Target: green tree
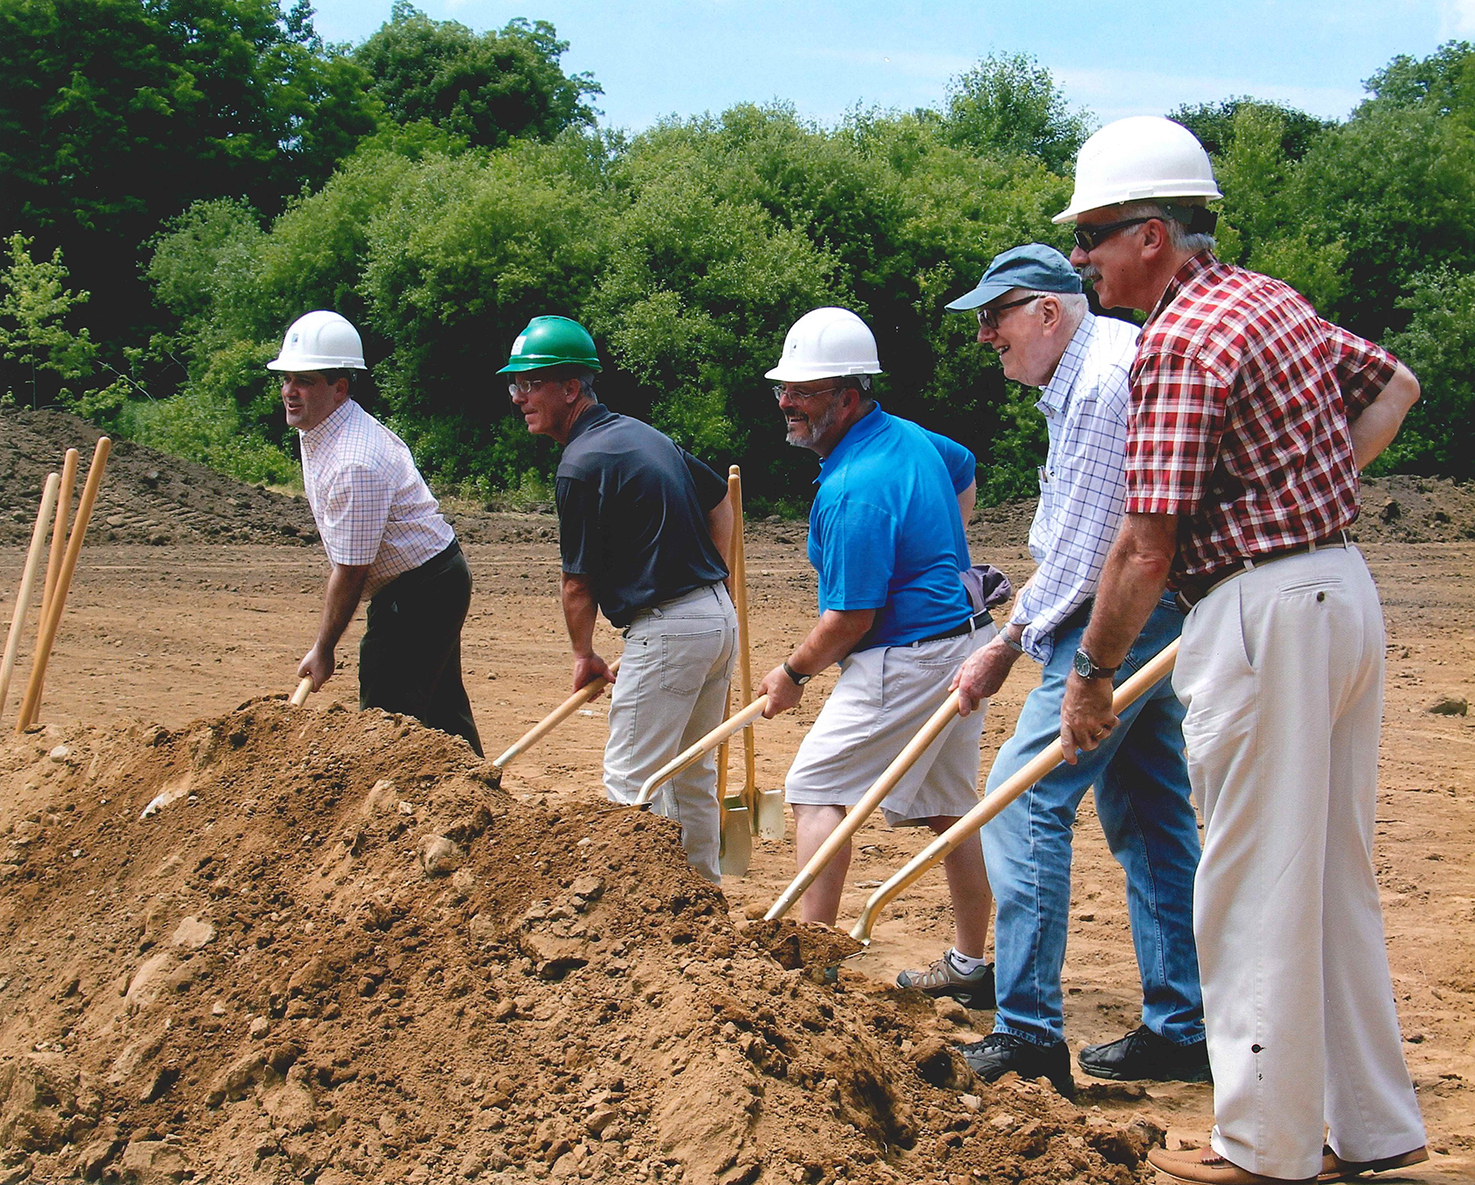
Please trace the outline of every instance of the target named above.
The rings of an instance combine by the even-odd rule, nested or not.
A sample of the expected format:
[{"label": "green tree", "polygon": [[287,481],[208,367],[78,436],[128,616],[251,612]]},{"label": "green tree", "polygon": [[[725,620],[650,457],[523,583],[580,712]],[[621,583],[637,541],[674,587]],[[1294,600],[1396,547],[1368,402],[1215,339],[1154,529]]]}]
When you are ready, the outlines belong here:
[{"label": "green tree", "polygon": [[1089,130],[1085,115],[1070,110],[1050,73],[1030,55],[1019,53],[1008,55],[990,55],[949,84],[943,131],[951,143],[978,153],[1010,153],[1036,157],[1053,171],[1068,171]]},{"label": "green tree", "polygon": [[85,327],[73,332],[66,324],[74,308],[89,301],[89,292],[69,290],[60,248],[54,251],[49,261],[33,261],[30,253],[31,241],[17,232],[7,239],[8,265],[0,275],[0,349],[8,365],[0,385],[13,395],[17,390],[28,393],[32,407],[56,397],[63,405],[72,406],[77,396],[69,387],[40,383],[37,372],[50,372],[57,384],[82,383],[92,376],[95,348]]},{"label": "green tree", "polygon": [[1468,443],[1475,438],[1475,305],[1475,274],[1442,266],[1414,277],[1409,293],[1400,299],[1399,307],[1412,313],[1407,329],[1390,336],[1386,344],[1418,377],[1423,392],[1389,449],[1378,459],[1376,472],[1411,472],[1469,480],[1475,477],[1475,460]]},{"label": "green tree", "polygon": [[602,92],[589,74],[566,76],[558,65],[569,44],[558,39],[552,24],[515,19],[500,31],[478,35],[457,22],[432,20],[406,0],[395,0],[390,21],[353,52],[354,61],[368,73],[373,93],[393,119],[402,124],[424,119],[478,147],[499,148],[515,136],[549,140],[568,127],[592,126],[596,114],[584,99]]}]

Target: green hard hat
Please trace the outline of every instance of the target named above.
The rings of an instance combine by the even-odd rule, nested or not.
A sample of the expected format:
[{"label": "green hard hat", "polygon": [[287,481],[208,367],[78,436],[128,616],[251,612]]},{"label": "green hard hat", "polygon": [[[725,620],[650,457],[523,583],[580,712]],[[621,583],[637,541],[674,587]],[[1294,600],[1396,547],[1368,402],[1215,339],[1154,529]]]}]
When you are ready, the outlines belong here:
[{"label": "green hard hat", "polygon": [[513,344],[509,362],[496,373],[519,372],[566,365],[576,365],[598,373],[601,369],[594,342],[587,330],[577,322],[562,316],[547,315],[533,318]]}]

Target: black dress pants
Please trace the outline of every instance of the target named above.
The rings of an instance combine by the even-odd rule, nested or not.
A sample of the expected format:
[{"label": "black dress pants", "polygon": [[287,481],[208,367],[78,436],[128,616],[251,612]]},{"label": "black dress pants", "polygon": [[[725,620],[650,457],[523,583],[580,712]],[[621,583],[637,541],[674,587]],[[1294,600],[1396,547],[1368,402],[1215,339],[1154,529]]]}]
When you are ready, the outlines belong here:
[{"label": "black dress pants", "polygon": [[427,726],[465,738],[479,757],[484,755],[462,678],[459,640],[470,602],[471,578],[468,565],[457,543],[453,542],[445,551],[389,583],[372,598],[367,609],[367,627],[359,648],[360,705],[415,717]]}]

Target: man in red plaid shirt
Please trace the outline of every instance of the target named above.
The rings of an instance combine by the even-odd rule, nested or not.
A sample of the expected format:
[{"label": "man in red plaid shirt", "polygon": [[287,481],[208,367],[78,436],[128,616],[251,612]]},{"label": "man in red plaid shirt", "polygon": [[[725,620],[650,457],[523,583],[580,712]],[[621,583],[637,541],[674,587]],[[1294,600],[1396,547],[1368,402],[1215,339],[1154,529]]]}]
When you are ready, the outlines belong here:
[{"label": "man in red plaid shirt", "polygon": [[1386,351],[1322,320],[1293,288],[1215,259],[1208,199],[1219,197],[1207,156],[1190,132],[1166,119],[1138,116],[1103,127],[1080,151],[1073,202],[1056,220],[1075,222],[1073,262],[1093,284],[1102,305],[1147,312],[1132,373],[1126,516],[1108,559],[1062,707],[1061,740],[1067,756],[1094,748],[1114,726],[1111,677],[1167,585],[1190,605],[1174,675],[1193,786],[1206,826],[1193,906],[1217,1119],[1208,1149],[1149,1154],[1153,1165],[1182,1181],[1230,1184],[1341,1179],[1427,1160],[1423,1122],[1403,1060],[1371,855],[1384,669],[1384,630],[1379,598],[1365,563],[1344,533],[1357,516],[1358,472],[1388,445],[1420,391],[1413,375]]}]

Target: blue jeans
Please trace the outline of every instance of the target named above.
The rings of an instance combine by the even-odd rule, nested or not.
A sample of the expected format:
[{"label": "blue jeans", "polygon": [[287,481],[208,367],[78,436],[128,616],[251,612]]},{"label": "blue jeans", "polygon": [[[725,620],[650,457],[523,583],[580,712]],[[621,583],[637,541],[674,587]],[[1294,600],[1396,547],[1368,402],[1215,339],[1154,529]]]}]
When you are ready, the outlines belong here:
[{"label": "blue jeans", "polygon": [[[1097,810],[1110,850],[1126,872],[1128,915],[1143,988],[1143,1024],[1172,1043],[1186,1045],[1204,1038],[1203,1011],[1192,925],[1193,882],[1201,848],[1191,801],[1181,728],[1184,712],[1168,677],[1121,714],[1121,724],[1093,752],[1081,754],[1077,765],[1062,764],[1009,805],[981,831],[985,860],[997,907],[995,938],[997,1009],[994,1029],[1042,1045],[1063,1040],[1061,977],[1067,938],[1073,830],[1078,803],[1094,783]],[[1059,736],[1061,699],[1088,616],[1082,611],[1059,628],[1040,686],[1027,697],[1012,738],[1001,747],[986,783],[993,790]],[[1166,597],[1157,606],[1115,679],[1118,685],[1180,634],[1183,617]]]}]

